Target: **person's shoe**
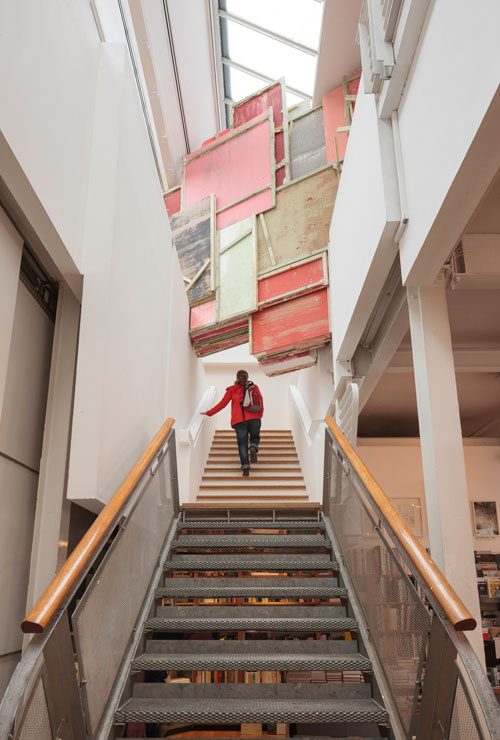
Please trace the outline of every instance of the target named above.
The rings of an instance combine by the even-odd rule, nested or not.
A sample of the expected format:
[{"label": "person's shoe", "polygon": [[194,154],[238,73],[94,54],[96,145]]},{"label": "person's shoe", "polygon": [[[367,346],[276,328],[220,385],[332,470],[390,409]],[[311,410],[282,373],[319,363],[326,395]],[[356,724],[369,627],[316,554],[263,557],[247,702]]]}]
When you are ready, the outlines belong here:
[{"label": "person's shoe", "polygon": [[247,477],[249,477],[249,469],[247,468],[245,468],[242,473],[242,476]]},{"label": "person's shoe", "polygon": [[256,463],[257,461],[257,455],[258,451],[256,447],[253,445],[251,445],[250,448],[250,459],[252,463]]}]

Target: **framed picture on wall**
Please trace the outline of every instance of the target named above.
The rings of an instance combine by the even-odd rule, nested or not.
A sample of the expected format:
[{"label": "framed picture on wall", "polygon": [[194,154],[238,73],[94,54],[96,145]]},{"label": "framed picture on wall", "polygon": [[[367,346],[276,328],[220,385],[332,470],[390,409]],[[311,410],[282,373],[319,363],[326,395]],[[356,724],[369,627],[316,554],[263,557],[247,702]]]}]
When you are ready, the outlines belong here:
[{"label": "framed picture on wall", "polygon": [[392,498],[391,500],[394,506],[412,532],[417,537],[423,537],[423,529],[422,506],[420,498],[415,497],[413,498]]},{"label": "framed picture on wall", "polygon": [[472,504],[473,513],[474,531],[476,537],[489,537],[499,535],[499,530],[496,503],[495,501],[473,501]]}]

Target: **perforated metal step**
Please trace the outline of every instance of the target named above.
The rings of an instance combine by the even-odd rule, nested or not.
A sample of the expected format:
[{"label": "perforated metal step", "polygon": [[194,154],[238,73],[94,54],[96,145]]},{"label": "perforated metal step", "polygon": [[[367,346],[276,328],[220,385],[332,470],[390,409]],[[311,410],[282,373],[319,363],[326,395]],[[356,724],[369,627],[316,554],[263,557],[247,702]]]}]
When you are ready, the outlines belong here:
[{"label": "perforated metal step", "polygon": [[[207,608],[203,608],[203,613],[198,615],[177,617],[173,616],[154,617],[145,621],[145,629],[149,631],[164,632],[228,632],[249,630],[260,631],[299,632],[330,632],[357,631],[357,621],[346,617],[310,616],[296,617],[284,616],[288,609],[283,609],[283,616],[245,616],[241,613],[244,608],[240,608],[236,616],[207,616]],[[228,607],[222,607],[222,609],[226,615]],[[190,607],[193,612],[196,608]],[[272,608],[267,607],[267,612]]]},{"label": "perforated metal step", "polygon": [[327,549],[331,548],[329,540],[323,536],[319,535],[266,535],[262,534],[252,535],[237,534],[233,535],[179,535],[173,544],[173,549],[183,549],[190,548],[194,549],[207,548],[219,549],[250,548],[263,548],[310,549],[320,548]]},{"label": "perforated metal step", "polygon": [[196,521],[186,520],[178,523],[177,529],[181,530],[185,529],[202,530],[212,529],[217,530],[262,529],[286,529],[309,530],[315,530],[324,531],[325,527],[324,522],[320,521],[265,521],[267,520],[260,521],[256,520],[250,521]]},{"label": "perforated metal step", "polygon": [[222,699],[215,696],[210,699],[173,699],[166,701],[159,699],[130,699],[119,710],[116,715],[116,723],[143,722],[218,724],[275,722],[298,723],[371,723],[386,724],[388,720],[387,712],[373,699],[326,699],[321,700],[303,699]]},{"label": "perforated metal step", "polygon": [[198,654],[161,653],[157,654],[146,653],[136,658],[133,662],[132,669],[134,673],[143,670],[155,671],[182,670],[188,671],[197,670],[215,671],[236,670],[256,671],[263,670],[284,670],[289,671],[308,670],[335,671],[358,670],[366,672],[371,670],[371,663],[367,658],[359,654],[347,655],[343,654],[331,655],[288,653],[290,654],[262,654],[251,652],[240,654],[218,654],[202,652]]},{"label": "perforated metal step", "polygon": [[338,586],[336,578],[303,578],[183,578],[167,579],[165,586],[156,589],[156,597],[191,597],[224,598],[234,597],[303,598],[308,597],[312,598],[331,597],[344,598],[347,594],[345,589]]},{"label": "perforated metal step", "polygon": [[228,555],[220,554],[193,555],[189,554],[184,555],[180,554],[165,563],[165,570],[170,571],[176,570],[193,571],[246,571],[276,572],[299,571],[307,572],[322,571],[338,571],[338,564],[325,554],[313,555],[237,554]]}]

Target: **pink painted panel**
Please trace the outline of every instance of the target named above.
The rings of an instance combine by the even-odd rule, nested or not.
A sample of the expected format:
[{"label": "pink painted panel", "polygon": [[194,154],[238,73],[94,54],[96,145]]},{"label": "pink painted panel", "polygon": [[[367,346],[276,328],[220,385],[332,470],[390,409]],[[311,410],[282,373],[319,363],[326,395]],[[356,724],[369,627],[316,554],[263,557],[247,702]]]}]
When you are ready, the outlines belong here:
[{"label": "pink painted panel", "polygon": [[[341,86],[324,95],[322,99],[327,159],[328,163],[336,160],[335,141],[335,135],[337,138],[337,144],[340,159],[344,158],[347,145],[348,133],[337,133],[337,128],[345,126],[346,124],[344,102],[343,87]],[[357,95],[359,87],[359,79],[347,84],[348,94]]]},{"label": "pink painted panel", "polygon": [[164,196],[164,200],[167,211],[169,217],[181,210],[181,186],[169,193]]},{"label": "pink painted panel", "polygon": [[215,323],[216,319],[216,301],[215,300],[194,306],[191,308],[190,317],[190,329],[192,330]]},{"label": "pink painted panel", "polygon": [[328,289],[324,288],[319,291],[298,297],[290,301],[271,306],[251,315],[252,327],[252,346],[251,353],[258,357],[296,350],[299,351],[303,348],[316,346],[327,339],[330,333],[328,302]]},{"label": "pink painted panel", "polygon": [[258,281],[258,303],[277,299],[286,294],[296,292],[302,292],[307,290],[311,286],[325,280],[327,276],[324,274],[323,261],[322,257],[317,258],[319,259],[294,267],[292,264],[289,269]]},{"label": "pink painted panel", "polygon": [[275,134],[275,159],[276,165],[283,161],[285,155],[284,132],[279,132]]},{"label": "pink painted panel", "polygon": [[272,106],[274,123],[276,128],[283,126],[282,99],[282,89],[281,82],[277,82],[276,84],[250,99],[238,104],[235,104],[233,108],[233,126],[236,127],[255,118],[263,113],[267,113]]},{"label": "pink painted panel", "polygon": [[[225,211],[217,217],[217,228],[221,228],[273,207],[273,197],[271,187],[273,183],[273,169],[271,163],[271,120],[267,117],[249,129],[239,134],[225,137],[214,147],[204,154],[193,159],[188,156],[184,161],[184,206],[186,207],[203,199],[212,193],[216,193],[216,206],[217,210],[229,205],[235,201],[247,198],[242,203]],[[258,196],[251,197],[253,192],[265,187],[270,188]]]}]

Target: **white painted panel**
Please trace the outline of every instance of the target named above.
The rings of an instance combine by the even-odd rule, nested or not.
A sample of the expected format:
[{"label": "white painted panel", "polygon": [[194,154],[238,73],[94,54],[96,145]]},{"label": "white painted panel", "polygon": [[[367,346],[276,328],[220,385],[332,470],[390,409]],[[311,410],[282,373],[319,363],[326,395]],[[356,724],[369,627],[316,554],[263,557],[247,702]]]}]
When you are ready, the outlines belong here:
[{"label": "white painted panel", "polygon": [[0,609],[0,655],[20,649],[22,642],[20,623],[25,614],[32,539],[36,502],[38,475],[9,460],[0,457],[0,588],[2,595],[2,609]]},{"label": "white painted panel", "polygon": [[235,316],[242,316],[256,309],[256,254],[254,218],[249,218],[232,225],[218,232],[218,319],[222,321]]},{"label": "white painted panel", "polygon": [[53,331],[53,324],[25,286],[19,281],[2,415],[0,421],[0,451],[36,470],[39,469],[51,358]]},{"label": "white painted panel", "polygon": [[[500,49],[497,32],[500,27],[500,3],[496,0],[485,0],[472,6],[462,0],[440,0],[431,4],[406,85],[398,113],[408,206],[408,226],[400,242],[403,281],[410,285],[431,284],[461,234],[500,165],[500,149],[498,145],[498,129]],[[443,55],[443,39],[447,50]],[[446,82],[439,85],[438,78]]]},{"label": "white painted panel", "polygon": [[3,399],[7,375],[8,363],[15,310],[22,252],[22,239],[16,231],[4,211],[0,207],[0,343],[0,418],[1,418]]},{"label": "white painted panel", "polygon": [[361,83],[331,224],[329,256],[333,335],[335,359],[349,360],[352,356],[397,252],[393,237],[400,217],[391,123],[377,119],[375,96],[363,93]]}]

